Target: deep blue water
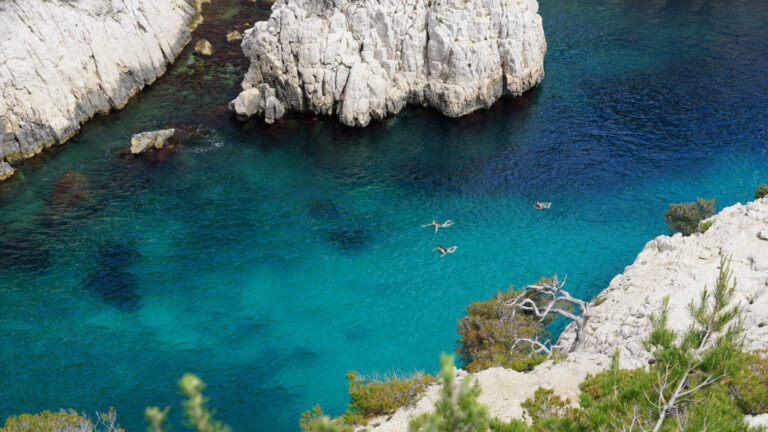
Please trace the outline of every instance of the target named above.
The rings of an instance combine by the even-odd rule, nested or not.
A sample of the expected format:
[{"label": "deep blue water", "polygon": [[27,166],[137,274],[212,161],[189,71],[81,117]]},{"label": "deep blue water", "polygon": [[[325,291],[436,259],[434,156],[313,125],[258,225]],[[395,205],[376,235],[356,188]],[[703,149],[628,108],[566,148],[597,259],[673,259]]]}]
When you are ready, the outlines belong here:
[{"label": "deep blue water", "polygon": [[[194,60],[188,48],[170,72],[120,112],[89,122],[74,140],[22,165],[14,178],[0,187],[0,416],[68,407],[91,411],[117,407],[121,424],[133,431],[143,430],[142,411],[146,405],[172,405],[178,413],[177,379],[188,370],[204,378],[219,418],[241,431],[296,430],[299,413],[318,402],[330,413],[339,414],[347,403],[345,372],[353,368],[365,374],[437,368],[438,353],[454,350],[457,322],[467,304],[510,286],[526,284],[553,273],[566,274],[573,293],[592,298],[633,259],[647,240],[667,232],[662,215],[670,202],[716,197],[718,208],[750,199],[756,184],[768,181],[768,9],[761,0],[633,1],[540,0],[549,49],[544,83],[518,100],[503,100],[491,109],[459,119],[447,119],[428,110],[412,109],[363,130],[340,127],[335,120],[293,116],[279,127],[233,123],[220,107],[235,95],[244,63],[235,49],[216,43],[224,33],[211,35],[220,57]],[[178,124],[194,132],[173,155],[136,161],[119,156],[133,132]],[[212,11],[222,19],[252,20],[265,14],[240,7]],[[433,220],[454,219],[455,225],[436,234],[419,226]],[[459,246],[456,254],[440,259],[431,249],[439,244]],[[535,199],[554,202],[551,211],[532,211]],[[202,27],[202,34],[222,29]]]}]

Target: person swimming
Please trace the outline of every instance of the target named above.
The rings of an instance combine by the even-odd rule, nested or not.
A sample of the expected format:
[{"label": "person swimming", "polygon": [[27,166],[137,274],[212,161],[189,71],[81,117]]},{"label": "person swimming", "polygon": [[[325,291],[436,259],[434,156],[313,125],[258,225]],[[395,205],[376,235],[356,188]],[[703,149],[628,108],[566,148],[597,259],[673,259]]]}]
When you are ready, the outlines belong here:
[{"label": "person swimming", "polygon": [[534,203],[534,208],[538,210],[542,210],[544,207],[543,203],[542,202],[537,200],[535,204]]},{"label": "person swimming", "polygon": [[434,251],[436,250],[441,253],[441,257],[443,257],[450,253],[451,254],[455,252],[457,248],[455,245],[448,248],[444,248],[443,245],[438,245],[438,247],[432,250]]},{"label": "person swimming", "polygon": [[446,220],[444,223],[440,224],[435,220],[433,220],[430,224],[422,225],[422,227],[429,227],[434,226],[435,228],[435,233],[437,233],[438,229],[441,228],[449,227],[453,225],[453,221],[451,220]]}]

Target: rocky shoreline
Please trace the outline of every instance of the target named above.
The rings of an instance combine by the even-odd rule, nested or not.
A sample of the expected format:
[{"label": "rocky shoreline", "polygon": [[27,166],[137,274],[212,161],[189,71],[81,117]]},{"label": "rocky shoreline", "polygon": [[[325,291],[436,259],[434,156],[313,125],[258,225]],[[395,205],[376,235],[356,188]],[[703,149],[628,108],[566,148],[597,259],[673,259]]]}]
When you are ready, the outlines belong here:
[{"label": "rocky shoreline", "polygon": [[252,62],[242,85],[244,91],[229,106],[241,120],[258,114],[271,124],[287,111],[308,112],[318,115],[336,115],[342,123],[351,126],[366,126],[369,122],[398,112],[408,104],[430,106],[451,117],[458,117],[479,109],[487,108],[504,95],[518,96],[539,83],[544,77],[543,65],[546,43],[536,0],[408,0],[315,2],[311,0],[277,0],[268,21],[258,22],[243,35],[243,50]]},{"label": "rocky shoreline", "polygon": [[191,32],[200,21],[201,0],[111,0],[103,2],[94,0],[54,1],[28,0],[7,0],[0,3],[0,162],[13,162],[34,156],[46,147],[64,142],[77,132],[81,124],[96,114],[122,108],[133,95],[162,75],[190,39]]},{"label": "rocky shoreline", "polygon": [[[639,345],[649,330],[648,315],[659,310],[663,297],[670,296],[670,326],[677,331],[684,330],[691,322],[685,306],[706,288],[712,288],[719,272],[720,256],[730,257],[733,276],[737,283],[736,298],[741,305],[745,332],[745,350],[768,350],[768,243],[761,234],[768,226],[768,197],[751,202],[727,207],[711,218],[712,225],[706,232],[684,237],[679,234],[658,237],[648,242],[632,264],[612,280],[591,308],[586,342],[583,353],[569,353],[565,360],[546,361],[527,373],[501,368],[490,368],[474,374],[482,390],[479,401],[488,406],[491,415],[506,420],[522,416],[521,403],[532,396],[539,387],[551,388],[558,394],[573,401],[578,400],[578,386],[588,373],[594,374],[608,367],[612,355],[619,350],[622,368],[647,367],[649,356]],[[400,409],[394,415],[372,419],[369,423],[371,430],[379,432],[407,430],[410,419],[433,408],[439,393],[439,385],[432,385],[416,405]],[[575,328],[570,324],[557,341],[560,346],[570,346],[575,336]],[[768,428],[768,414],[748,419],[753,425]],[[467,374],[459,369],[457,376],[463,379]]]}]

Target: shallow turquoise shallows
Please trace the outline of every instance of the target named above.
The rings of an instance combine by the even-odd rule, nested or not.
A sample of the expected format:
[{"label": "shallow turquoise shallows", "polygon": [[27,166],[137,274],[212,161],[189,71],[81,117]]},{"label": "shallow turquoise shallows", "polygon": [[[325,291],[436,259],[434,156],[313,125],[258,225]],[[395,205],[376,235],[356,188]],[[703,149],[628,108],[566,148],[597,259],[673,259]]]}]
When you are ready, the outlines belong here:
[{"label": "shallow turquoise shallows", "polygon": [[[296,116],[277,127],[232,122],[221,105],[236,95],[243,63],[195,59],[187,49],[172,70],[120,112],[89,122],[72,141],[22,165],[15,177],[0,188],[0,415],[69,407],[90,412],[117,407],[121,424],[133,432],[143,430],[143,407],[171,405],[179,413],[176,381],[188,370],[203,378],[218,417],[239,431],[290,431],[298,428],[298,414],[319,402],[329,414],[341,414],[347,403],[345,372],[354,369],[364,374],[437,369],[439,353],[454,350],[457,322],[469,302],[490,297],[495,290],[526,284],[553,273],[568,276],[568,287],[581,297],[592,298],[632,261],[648,239],[668,232],[662,217],[668,203],[714,197],[719,208],[750,199],[758,182],[768,182],[768,10],[762,0],[664,1],[540,0],[548,46],[544,83],[519,99],[502,101],[491,109],[459,119],[447,119],[429,110],[412,109],[365,129],[347,129],[331,119]],[[132,133],[179,124],[188,133],[178,152],[140,159],[120,156]],[[437,233],[420,225],[452,219],[456,224]],[[440,244],[459,248],[444,259],[431,250]],[[536,199],[553,202],[549,211],[532,210]]]}]

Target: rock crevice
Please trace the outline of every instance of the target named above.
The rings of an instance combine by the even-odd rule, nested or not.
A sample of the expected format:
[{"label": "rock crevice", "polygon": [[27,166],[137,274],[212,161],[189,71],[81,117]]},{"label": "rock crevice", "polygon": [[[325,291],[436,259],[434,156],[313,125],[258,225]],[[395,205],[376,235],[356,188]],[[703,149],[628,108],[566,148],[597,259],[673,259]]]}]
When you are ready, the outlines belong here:
[{"label": "rock crevice", "polygon": [[[537,0],[277,0],[268,21],[258,22],[244,34],[242,48],[252,62],[242,84],[245,93],[254,88],[268,86],[285,110],[337,116],[342,123],[352,126],[366,126],[369,122],[398,112],[407,104],[431,106],[448,116],[457,117],[491,105],[503,95],[517,96],[541,82],[546,45]],[[245,110],[260,104],[246,102],[241,92],[240,103],[230,107],[241,118],[264,114],[263,110]]]}]

